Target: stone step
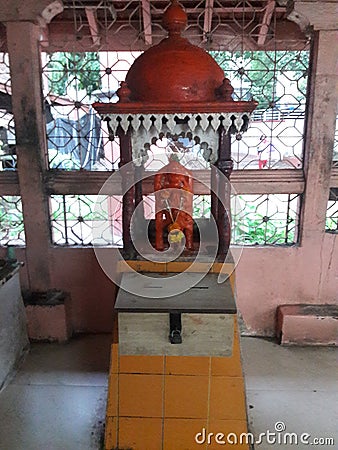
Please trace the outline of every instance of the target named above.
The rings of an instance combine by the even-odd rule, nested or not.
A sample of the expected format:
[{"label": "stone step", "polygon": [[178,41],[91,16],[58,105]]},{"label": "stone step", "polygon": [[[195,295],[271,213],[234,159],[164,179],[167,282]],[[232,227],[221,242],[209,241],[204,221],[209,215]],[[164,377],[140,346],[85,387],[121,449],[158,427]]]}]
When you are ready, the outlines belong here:
[{"label": "stone step", "polygon": [[295,304],[293,305],[280,305],[277,309],[276,335],[281,345],[307,345],[338,346],[338,306],[327,304]]}]

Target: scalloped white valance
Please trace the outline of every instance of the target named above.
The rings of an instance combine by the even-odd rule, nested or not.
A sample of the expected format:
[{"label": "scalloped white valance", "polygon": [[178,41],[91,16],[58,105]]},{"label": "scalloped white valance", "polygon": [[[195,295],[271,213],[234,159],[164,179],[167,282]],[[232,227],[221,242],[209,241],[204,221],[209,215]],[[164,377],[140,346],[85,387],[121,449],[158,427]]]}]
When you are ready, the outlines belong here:
[{"label": "scalloped white valance", "polygon": [[217,154],[219,139],[218,129],[221,125],[227,133],[229,131],[233,134],[241,133],[246,131],[252,114],[248,112],[240,113],[203,113],[189,114],[185,113],[169,114],[109,114],[104,116],[105,120],[109,121],[109,126],[116,136],[119,130],[130,133],[132,141],[132,148],[134,165],[139,166],[147,160],[147,150],[155,137],[157,140],[160,136],[175,135],[190,132],[199,137],[201,144],[207,146],[206,159],[213,164],[218,158]]}]

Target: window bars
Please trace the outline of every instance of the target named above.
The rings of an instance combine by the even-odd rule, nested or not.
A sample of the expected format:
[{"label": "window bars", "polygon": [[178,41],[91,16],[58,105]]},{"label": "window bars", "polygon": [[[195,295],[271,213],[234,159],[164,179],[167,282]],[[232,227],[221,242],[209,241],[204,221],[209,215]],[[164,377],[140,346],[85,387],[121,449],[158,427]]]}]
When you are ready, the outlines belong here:
[{"label": "window bars", "polygon": [[111,141],[106,123],[102,121],[90,105],[95,101],[117,101],[116,92],[120,81],[124,80],[126,74],[135,56],[129,52],[84,52],[80,53],[58,52],[50,55],[43,54],[44,63],[43,70],[43,82],[46,102],[48,105],[47,130],[48,161],[50,169],[77,170],[81,169],[90,170],[118,170],[119,154],[119,142],[115,139]]},{"label": "window bars", "polygon": [[[75,170],[79,169],[94,170],[117,170],[119,160],[119,144],[116,140],[110,141],[107,126],[97,115],[90,106],[95,100],[106,101],[117,101],[116,92],[119,81],[123,80],[135,56],[129,52],[65,53],[57,52],[46,58],[43,74],[48,110],[47,123],[48,151],[50,168],[54,169]],[[253,123],[249,132],[239,140],[234,137],[232,151],[236,169],[282,168],[301,168],[305,110],[305,94],[307,81],[308,59],[308,51],[249,51],[229,53],[223,52],[210,52],[230,79],[235,89],[234,94],[236,98],[246,100],[252,96],[260,102],[258,108],[253,117]]]},{"label": "window bars", "polygon": [[[45,98],[50,107],[49,121],[47,127],[49,162],[51,169],[117,170],[119,160],[119,142],[109,140],[109,133],[105,123],[101,124],[99,118],[92,118],[93,112],[89,106],[95,101],[116,101],[115,92],[135,58],[150,45],[158,43],[165,35],[161,21],[167,2],[130,1],[126,2],[73,0],[64,2],[65,10],[61,18],[55,18],[50,25],[50,34],[60,20],[68,23],[67,35],[52,45],[45,41],[41,43],[42,50],[49,50],[42,54]],[[249,0],[235,2],[228,0],[215,0],[210,4],[203,1],[184,3],[188,17],[188,26],[184,34],[190,41],[209,50],[233,84],[235,98],[246,100],[253,96],[259,103],[251,130],[240,140],[233,139],[234,169],[285,168],[301,168],[308,62],[308,42],[294,24],[284,19],[286,9],[272,2]],[[52,52],[56,46],[63,51]],[[285,29],[293,32],[281,32]]]},{"label": "window bars", "polygon": [[338,233],[338,188],[331,188],[330,193],[330,194],[327,206],[326,223],[326,231],[329,232],[334,233]]},{"label": "window bars", "polygon": [[253,122],[247,133],[239,140],[233,137],[232,153],[235,164],[235,169],[257,169],[270,168],[277,169],[302,168],[302,157],[308,64],[309,52],[303,50],[291,51],[246,51],[231,52],[211,52],[230,79],[234,89],[234,94],[236,98],[245,100],[252,97],[259,102],[258,108],[253,112]]},{"label": "window bars", "polygon": [[[165,35],[161,22],[163,12],[168,3],[159,1],[143,2],[130,0],[125,2],[78,0],[64,0],[65,11],[49,24],[50,42],[46,33],[41,42],[42,73],[46,118],[49,169],[60,170],[118,171],[119,155],[119,139],[112,140],[107,126],[92,110],[90,105],[95,101],[116,101],[116,91],[135,58],[150,45],[158,43]],[[296,25],[284,19],[286,8],[275,2],[249,0],[234,2],[230,0],[214,0],[212,8],[206,6],[206,1],[184,2],[189,21],[185,35],[195,44],[206,48],[222,67],[235,88],[234,97],[242,99],[253,97],[260,102],[248,132],[242,137],[233,135],[232,150],[235,169],[301,169],[305,108],[305,98],[308,70],[308,39],[300,33]],[[245,211],[233,209],[233,242],[275,245],[297,243],[298,208],[300,196],[295,194],[272,195],[268,193],[261,195],[237,195]],[[73,196],[52,194],[50,204],[51,223],[54,243],[62,245],[90,245],[92,240],[88,232],[93,223],[99,223],[103,216],[113,231],[110,235],[103,233],[102,245],[118,245],[120,237],[120,225],[118,215],[118,203],[121,199],[119,195],[114,196],[116,217],[110,217],[109,201],[102,202],[102,217],[94,208],[94,196],[82,195]],[[1,92],[10,94],[9,68],[7,54],[1,53],[0,61]],[[15,145],[12,115],[0,108],[0,125],[6,129],[8,145]],[[194,196],[194,213],[196,218],[208,216],[208,196]],[[149,150],[148,170],[152,170],[154,164],[162,163],[154,151]],[[0,164],[0,169],[15,169],[16,157],[10,154],[12,163]],[[269,214],[262,212],[263,207],[278,208],[273,220]],[[253,227],[264,235],[255,241],[244,236],[253,236]],[[3,152],[5,138],[0,127],[0,145]],[[240,231],[242,213],[244,222],[253,224]],[[56,32],[61,24],[67,31],[62,35]]]},{"label": "window bars", "polygon": [[297,243],[298,237],[299,214],[300,200],[301,196],[298,194],[266,194],[262,195],[237,195],[232,202],[232,243],[239,245],[292,245]]},{"label": "window bars", "polygon": [[334,138],[333,157],[333,167],[338,168],[338,117],[337,115],[336,122],[335,133]]},{"label": "window bars", "polygon": [[[122,211],[121,206],[122,196],[116,196],[72,195],[52,195],[50,199],[51,207],[51,218],[52,238],[54,245],[113,245],[117,246],[122,245]],[[93,243],[93,229],[96,237]]]},{"label": "window bars", "polygon": [[[122,246],[122,221],[121,196],[89,196],[82,195],[66,196],[56,195],[51,197],[51,216],[53,243],[57,245],[104,245]],[[232,245],[292,245],[297,242],[298,234],[299,208],[300,194],[265,194],[263,195],[234,195],[231,202],[232,216]],[[210,195],[195,195],[193,201],[193,219],[208,219],[210,215],[211,204]],[[154,196],[144,196],[144,208],[146,221],[155,218],[155,205]]]},{"label": "window bars", "polygon": [[21,199],[19,196],[0,196],[0,246],[20,246],[25,245],[24,223],[22,210]]},{"label": "window bars", "polygon": [[0,41],[0,171],[5,170],[16,170],[15,134],[14,123],[12,112],[11,87],[10,71],[8,55],[7,53],[1,51],[2,45]]}]

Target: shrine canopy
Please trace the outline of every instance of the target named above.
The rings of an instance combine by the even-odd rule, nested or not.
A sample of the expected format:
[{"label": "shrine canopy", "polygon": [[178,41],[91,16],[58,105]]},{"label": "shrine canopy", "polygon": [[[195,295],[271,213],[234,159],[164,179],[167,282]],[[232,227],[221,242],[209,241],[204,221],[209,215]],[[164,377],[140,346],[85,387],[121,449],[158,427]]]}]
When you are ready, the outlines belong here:
[{"label": "shrine canopy", "polygon": [[117,92],[119,99],[118,103],[94,103],[93,106],[108,123],[114,134],[129,133],[132,140],[132,159],[136,165],[141,165],[145,158],[149,145],[154,139],[183,135],[188,132],[193,133],[193,137],[201,142],[207,142],[209,152],[206,152],[211,163],[216,163],[218,156],[219,129],[235,134],[246,131],[251,114],[258,104],[254,101],[234,101],[232,97],[234,89],[215,60],[204,50],[190,43],[182,34],[187,24],[187,15],[179,3],[174,0],[163,15],[163,24],[168,33],[168,37],[146,51],[136,59],[127,74],[126,78]]}]

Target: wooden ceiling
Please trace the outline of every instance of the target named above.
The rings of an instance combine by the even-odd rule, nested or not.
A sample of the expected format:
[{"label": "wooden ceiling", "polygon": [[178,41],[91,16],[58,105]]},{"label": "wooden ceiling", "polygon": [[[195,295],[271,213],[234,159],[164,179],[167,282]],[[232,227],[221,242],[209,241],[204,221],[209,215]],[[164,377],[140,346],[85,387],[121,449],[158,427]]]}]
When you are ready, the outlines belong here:
[{"label": "wooden ceiling", "polygon": [[[45,48],[51,51],[61,50],[76,51],[112,50],[143,50],[150,46],[159,42],[166,34],[161,24],[163,14],[170,1],[155,0],[63,0],[64,10],[53,19],[42,31],[41,39]],[[307,40],[296,24],[287,20],[286,0],[243,0],[239,1],[227,0],[204,0],[198,1],[184,0],[180,2],[184,7],[188,16],[188,26],[185,34],[194,44],[202,46],[207,49],[222,50],[240,50],[244,48],[254,50],[279,48],[284,49],[303,48]]]}]

